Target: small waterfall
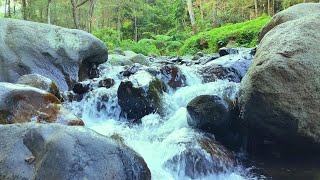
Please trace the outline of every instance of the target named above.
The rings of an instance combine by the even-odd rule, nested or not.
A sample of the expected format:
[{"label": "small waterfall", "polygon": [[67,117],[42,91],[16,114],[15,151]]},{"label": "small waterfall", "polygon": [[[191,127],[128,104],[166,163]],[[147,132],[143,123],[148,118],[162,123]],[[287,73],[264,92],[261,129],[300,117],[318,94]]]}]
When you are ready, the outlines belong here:
[{"label": "small waterfall", "polygon": [[[186,86],[178,88],[175,90],[171,89],[162,94],[162,98],[164,109],[163,116],[157,113],[153,113],[145,116],[141,119],[141,124],[130,124],[121,114],[121,109],[118,104],[117,91],[121,81],[128,78],[120,75],[127,68],[122,66],[112,66],[108,62],[99,66],[101,74],[100,78],[84,82],[90,84],[91,91],[84,96],[81,101],[66,102],[65,106],[84,120],[86,126],[104,135],[116,137],[122,141],[137,152],[143,157],[152,173],[152,179],[158,180],[167,179],[192,179],[183,172],[186,165],[181,161],[177,160],[174,169],[169,162],[176,156],[180,154],[190,147],[203,154],[206,154],[206,159],[210,160],[210,155],[202,150],[196,141],[203,136],[203,133],[196,131],[189,127],[187,120],[187,111],[186,106],[192,99],[200,95],[216,95],[220,97],[227,96],[231,99],[234,99],[239,89],[240,82],[232,82],[226,79],[219,79],[213,82],[203,83],[203,79],[197,71],[204,65],[194,65],[190,66],[182,65],[177,65],[181,70],[182,74],[186,77]],[[250,49],[242,49],[235,55],[228,55],[217,59],[205,64],[207,66],[212,64],[216,64],[237,69],[243,77],[253,58],[250,54]],[[257,179],[246,169],[240,163],[230,168],[226,167],[221,173],[212,173],[198,176],[194,179],[240,180],[245,179]],[[108,89],[103,87],[98,88],[98,82],[106,78],[111,78],[115,80],[114,86]],[[142,73],[135,78],[141,78],[137,84],[142,84],[146,75]],[[159,68],[160,64],[155,63],[151,67],[155,69]],[[147,69],[147,67],[139,66],[140,71]]]}]

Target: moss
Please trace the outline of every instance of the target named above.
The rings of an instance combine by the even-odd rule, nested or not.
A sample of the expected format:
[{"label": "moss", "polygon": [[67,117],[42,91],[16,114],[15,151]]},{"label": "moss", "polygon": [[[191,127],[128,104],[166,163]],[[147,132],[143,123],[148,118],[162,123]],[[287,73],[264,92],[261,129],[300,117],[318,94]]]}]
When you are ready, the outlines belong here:
[{"label": "moss", "polygon": [[61,104],[61,101],[54,95],[50,93],[47,93],[43,95],[43,98],[46,103],[50,103]]},{"label": "moss", "polygon": [[5,110],[0,110],[0,124],[7,124],[8,122],[8,117],[13,114]]},{"label": "moss", "polygon": [[162,96],[163,90],[165,86],[164,86],[163,82],[158,79],[154,79],[156,80],[151,81],[149,87],[149,91],[148,89],[147,95],[148,99],[152,100],[153,102],[153,103],[157,109],[157,110],[160,114],[162,111]]},{"label": "moss", "polygon": [[217,52],[219,48],[227,45],[231,41],[235,41],[234,45],[237,47],[252,47],[256,46],[258,34],[260,30],[272,17],[266,16],[259,17],[259,18],[241,23],[231,24],[226,25],[219,28],[213,29],[209,31],[200,33],[197,35],[193,36],[186,40],[181,48],[181,54],[194,54],[199,51],[202,51],[206,53],[212,53]]}]

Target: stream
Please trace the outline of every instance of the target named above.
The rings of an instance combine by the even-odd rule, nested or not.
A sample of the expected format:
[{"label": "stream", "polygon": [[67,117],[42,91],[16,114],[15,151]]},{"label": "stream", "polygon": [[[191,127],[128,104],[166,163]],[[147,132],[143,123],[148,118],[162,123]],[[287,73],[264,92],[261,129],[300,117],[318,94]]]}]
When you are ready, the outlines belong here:
[{"label": "stream", "polygon": [[[88,80],[83,83],[90,84],[92,90],[84,96],[81,101],[66,102],[65,105],[70,110],[84,120],[86,126],[104,135],[109,137],[113,136],[118,138],[142,156],[146,162],[152,174],[152,179],[157,180],[168,179],[192,179],[185,174],[186,165],[182,161],[178,161],[174,168],[168,165],[168,161],[186,149],[186,142],[192,142],[197,140],[195,139],[203,134],[189,127],[187,120],[187,111],[186,106],[192,99],[200,95],[216,95],[220,97],[227,95],[230,99],[234,99],[239,90],[240,82],[232,82],[227,79],[219,79],[213,82],[203,83],[202,76],[198,73],[198,69],[205,65],[200,64],[188,66],[185,64],[176,64],[186,78],[186,86],[175,89],[170,89],[162,94],[163,107],[164,111],[161,115],[156,112],[143,117],[140,124],[136,124],[128,123],[127,119],[122,115],[120,106],[118,104],[117,90],[122,80],[129,78],[118,75],[126,68],[123,66],[113,66],[106,62],[98,67],[100,71],[100,77],[92,80]],[[206,66],[213,64],[234,68],[243,76],[246,72],[252,61],[253,57],[250,53],[252,49],[241,49],[238,53],[224,56],[206,63]],[[241,162],[233,167],[227,167],[222,173],[212,173],[198,176],[194,179],[238,180],[247,179],[262,179],[251,172],[252,167],[245,167]],[[137,85],[142,85],[147,82],[149,77],[143,70],[150,67],[138,66],[139,70],[133,75],[129,79],[137,81]],[[103,87],[98,87],[97,82],[106,78],[111,78],[115,80],[115,85],[108,89]],[[154,59],[151,65],[152,68],[157,69],[164,63],[160,61],[167,58]],[[101,97],[107,97],[107,101],[101,101]],[[202,147],[196,147],[200,152]]]}]

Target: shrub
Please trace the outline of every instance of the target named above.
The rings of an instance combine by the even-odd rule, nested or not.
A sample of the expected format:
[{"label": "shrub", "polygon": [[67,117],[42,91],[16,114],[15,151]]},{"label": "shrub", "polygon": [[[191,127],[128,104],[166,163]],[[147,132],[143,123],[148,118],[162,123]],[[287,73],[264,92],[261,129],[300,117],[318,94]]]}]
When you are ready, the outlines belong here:
[{"label": "shrub", "polygon": [[256,46],[257,36],[261,28],[270,20],[270,16],[262,16],[256,19],[244,22],[235,24],[228,24],[219,28],[213,29],[212,30],[200,33],[186,40],[181,48],[181,54],[193,54],[198,51],[202,51],[208,53],[217,52],[219,48],[227,45],[230,40],[234,40],[237,47],[252,47]]}]

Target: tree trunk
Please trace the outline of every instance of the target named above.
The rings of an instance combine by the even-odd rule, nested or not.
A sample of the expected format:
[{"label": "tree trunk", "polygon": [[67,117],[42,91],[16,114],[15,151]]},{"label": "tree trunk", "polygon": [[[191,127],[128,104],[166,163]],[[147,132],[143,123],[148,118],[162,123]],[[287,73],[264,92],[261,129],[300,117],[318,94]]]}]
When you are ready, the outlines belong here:
[{"label": "tree trunk", "polygon": [[47,20],[48,24],[51,24],[51,9],[50,11],[51,0],[48,0],[47,5]]},{"label": "tree trunk", "polygon": [[73,13],[73,17],[75,28],[79,29],[79,24],[77,18],[77,10],[76,5],[77,5],[75,0],[71,0],[72,7]]},{"label": "tree trunk", "polygon": [[259,14],[258,7],[258,0],[254,0],[255,8],[255,13],[256,19],[259,15],[258,12]]},{"label": "tree trunk", "polygon": [[187,0],[188,11],[189,13],[191,23],[193,32],[195,34],[199,33],[197,31],[197,28],[194,14],[193,9],[193,7],[192,0]]},{"label": "tree trunk", "polygon": [[15,0],[13,0],[13,11],[14,17],[16,14],[16,4]]},{"label": "tree trunk", "polygon": [[134,18],[135,30],[135,41],[138,42],[138,33],[137,22],[137,18],[136,14]]},{"label": "tree trunk", "polygon": [[203,7],[202,0],[200,0],[200,9],[201,21],[201,25],[204,26],[204,16]]},{"label": "tree trunk", "polygon": [[118,37],[118,41],[121,41],[121,19],[120,14],[119,12],[117,19],[117,27]]},{"label": "tree trunk", "polygon": [[213,28],[218,28],[219,27],[218,20],[218,0],[215,0],[214,6],[213,10],[214,8],[213,15]]},{"label": "tree trunk", "polygon": [[269,0],[267,2],[267,13],[270,17],[272,15],[271,10],[271,1]]},{"label": "tree trunk", "polygon": [[4,13],[4,16],[7,17],[7,1],[9,0],[5,0],[4,11],[5,15]]},{"label": "tree trunk", "polygon": [[8,17],[11,17],[11,0],[8,0]]},{"label": "tree trunk", "polygon": [[26,0],[22,0],[22,7],[23,19],[26,20],[27,19],[26,12]]},{"label": "tree trunk", "polygon": [[89,31],[91,34],[92,30],[92,22],[93,18],[94,4],[94,0],[90,0],[90,4],[89,15]]}]

